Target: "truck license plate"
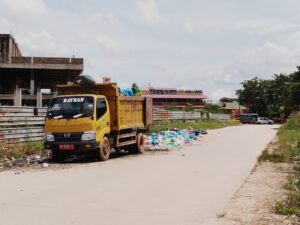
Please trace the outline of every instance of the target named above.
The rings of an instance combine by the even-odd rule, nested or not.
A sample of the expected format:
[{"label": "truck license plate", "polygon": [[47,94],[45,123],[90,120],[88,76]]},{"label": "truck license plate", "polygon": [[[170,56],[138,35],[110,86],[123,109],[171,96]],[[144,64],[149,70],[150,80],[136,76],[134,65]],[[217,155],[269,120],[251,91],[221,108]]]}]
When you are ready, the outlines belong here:
[{"label": "truck license plate", "polygon": [[74,150],[74,145],[70,144],[65,144],[63,145],[59,145],[59,149],[62,150]]}]

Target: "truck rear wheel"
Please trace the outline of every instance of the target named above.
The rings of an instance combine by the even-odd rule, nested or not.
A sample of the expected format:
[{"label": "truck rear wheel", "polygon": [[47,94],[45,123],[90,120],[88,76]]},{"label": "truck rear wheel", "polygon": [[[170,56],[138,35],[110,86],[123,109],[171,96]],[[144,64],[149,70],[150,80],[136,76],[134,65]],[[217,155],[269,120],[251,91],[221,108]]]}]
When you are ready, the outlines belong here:
[{"label": "truck rear wheel", "polygon": [[130,152],[137,154],[137,153],[141,154],[144,153],[145,141],[145,139],[143,133],[138,133],[136,137],[136,144],[133,145]]},{"label": "truck rear wheel", "polygon": [[106,137],[104,137],[101,143],[99,151],[99,158],[101,161],[105,161],[109,159],[111,150],[110,147],[109,139]]}]

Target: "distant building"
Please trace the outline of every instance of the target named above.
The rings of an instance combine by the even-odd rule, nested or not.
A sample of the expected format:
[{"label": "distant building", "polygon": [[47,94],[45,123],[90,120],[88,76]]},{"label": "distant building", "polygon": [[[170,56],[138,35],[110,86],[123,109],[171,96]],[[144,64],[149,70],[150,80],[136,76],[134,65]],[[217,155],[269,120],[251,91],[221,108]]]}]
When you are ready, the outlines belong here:
[{"label": "distant building", "polygon": [[239,102],[237,98],[229,98],[225,97],[220,99],[220,104],[227,112],[231,114],[231,117],[237,117],[241,114],[247,111],[247,108],[239,103]]},{"label": "distant building", "polygon": [[189,105],[193,106],[193,108],[198,109],[202,108],[205,104],[204,100],[208,98],[207,96],[203,94],[202,90],[182,90],[174,88],[156,88],[150,87],[152,88],[142,90],[142,94],[145,96],[149,96],[152,97],[153,101],[153,107],[162,108],[183,108]]},{"label": "distant building", "polygon": [[73,80],[83,72],[83,58],[72,58],[50,57],[24,57],[15,39],[9,34],[0,34],[0,105],[23,106],[44,106],[48,104],[49,99],[56,95],[56,84],[65,84]]}]

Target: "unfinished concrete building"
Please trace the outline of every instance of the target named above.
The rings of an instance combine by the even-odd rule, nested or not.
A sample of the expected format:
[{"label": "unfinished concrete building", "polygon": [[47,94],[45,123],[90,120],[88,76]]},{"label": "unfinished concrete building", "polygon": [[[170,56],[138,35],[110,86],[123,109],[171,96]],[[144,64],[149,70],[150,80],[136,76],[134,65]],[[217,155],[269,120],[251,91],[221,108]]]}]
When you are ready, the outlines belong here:
[{"label": "unfinished concrete building", "polygon": [[7,34],[0,34],[0,105],[19,106],[38,106],[36,107],[46,106],[51,98],[57,94],[56,85],[63,84],[74,81],[74,79],[82,73],[83,69],[83,58],[66,58],[44,57],[25,57],[23,56],[17,43],[11,35]]}]

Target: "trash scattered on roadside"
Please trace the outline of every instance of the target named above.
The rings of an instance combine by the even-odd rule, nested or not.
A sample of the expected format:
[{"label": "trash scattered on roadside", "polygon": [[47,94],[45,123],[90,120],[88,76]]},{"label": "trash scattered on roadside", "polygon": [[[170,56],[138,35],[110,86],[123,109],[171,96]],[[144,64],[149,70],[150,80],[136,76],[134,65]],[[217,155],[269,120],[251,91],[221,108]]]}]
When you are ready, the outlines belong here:
[{"label": "trash scattered on roadside", "polygon": [[150,151],[168,151],[174,149],[180,149],[186,144],[191,144],[196,142],[200,140],[200,139],[203,135],[207,134],[207,130],[199,130],[189,129],[181,130],[174,128],[176,129],[161,131],[158,133],[152,133],[148,136],[146,136],[146,141],[145,150]]},{"label": "trash scattered on roadside", "polygon": [[39,155],[35,155],[33,156],[34,160],[39,161],[41,158],[41,156]]},{"label": "trash scattered on roadside", "polygon": [[49,164],[47,163],[43,163],[42,166],[44,168],[48,168],[49,166]]},{"label": "trash scattered on roadside", "polygon": [[40,159],[38,161],[38,163],[42,163],[47,162],[50,158],[50,156],[48,155],[47,155],[40,157]]},{"label": "trash scattered on roadside", "polygon": [[42,155],[37,154],[26,156],[21,157],[16,159],[17,158],[11,157],[4,157],[4,158],[0,160],[0,170],[4,170],[8,168],[19,168],[28,166],[33,165],[37,165],[41,164],[46,163],[50,160],[51,160],[51,156],[50,152],[47,152]]},{"label": "trash scattered on roadside", "polygon": [[34,155],[28,156],[25,158],[28,165],[29,164],[34,164],[47,162],[51,158],[50,154],[47,154],[42,156],[40,155]]},{"label": "trash scattered on roadside", "polygon": [[300,161],[300,156],[295,156],[295,158],[294,156],[292,160],[295,161]]},{"label": "trash scattered on roadside", "polygon": [[22,167],[26,165],[27,165],[27,160],[23,158],[20,158],[16,159],[11,162],[13,165],[13,166]]}]

